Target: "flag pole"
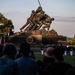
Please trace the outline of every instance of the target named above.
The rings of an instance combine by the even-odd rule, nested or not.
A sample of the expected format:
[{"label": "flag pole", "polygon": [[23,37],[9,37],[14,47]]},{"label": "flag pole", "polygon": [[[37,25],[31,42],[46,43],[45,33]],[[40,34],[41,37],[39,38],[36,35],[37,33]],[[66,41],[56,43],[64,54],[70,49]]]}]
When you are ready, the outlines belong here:
[{"label": "flag pole", "polygon": [[41,6],[41,4],[39,0],[38,1],[40,8]]}]

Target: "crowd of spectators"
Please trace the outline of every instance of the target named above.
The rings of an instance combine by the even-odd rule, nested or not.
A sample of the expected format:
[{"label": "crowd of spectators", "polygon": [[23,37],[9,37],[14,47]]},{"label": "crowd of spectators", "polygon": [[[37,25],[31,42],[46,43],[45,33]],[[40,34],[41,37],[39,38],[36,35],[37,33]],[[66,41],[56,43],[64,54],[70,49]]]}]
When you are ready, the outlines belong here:
[{"label": "crowd of spectators", "polygon": [[43,59],[41,60],[37,60],[37,58],[35,56],[33,51],[31,51],[31,47],[30,44],[29,44],[25,42],[19,45],[21,46],[19,46],[20,50],[18,53],[17,49],[17,46],[15,44],[11,43],[7,43],[4,45],[0,45],[0,75],[75,75],[75,67],[68,63],[64,61],[64,55],[65,51],[66,51],[64,47],[60,46],[55,46],[57,47],[53,46],[47,46],[44,51],[42,55],[43,55]]}]

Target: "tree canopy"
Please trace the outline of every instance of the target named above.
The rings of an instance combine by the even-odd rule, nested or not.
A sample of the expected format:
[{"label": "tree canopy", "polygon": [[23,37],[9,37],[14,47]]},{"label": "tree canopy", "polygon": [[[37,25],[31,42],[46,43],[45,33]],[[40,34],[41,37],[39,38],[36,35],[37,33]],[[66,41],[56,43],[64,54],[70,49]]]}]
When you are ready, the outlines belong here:
[{"label": "tree canopy", "polygon": [[68,41],[71,45],[75,45],[75,37],[69,40]]},{"label": "tree canopy", "polygon": [[13,31],[11,30],[15,28],[14,27],[13,24],[11,20],[6,18],[1,12],[0,15],[0,33],[6,34],[11,32],[9,31]]}]

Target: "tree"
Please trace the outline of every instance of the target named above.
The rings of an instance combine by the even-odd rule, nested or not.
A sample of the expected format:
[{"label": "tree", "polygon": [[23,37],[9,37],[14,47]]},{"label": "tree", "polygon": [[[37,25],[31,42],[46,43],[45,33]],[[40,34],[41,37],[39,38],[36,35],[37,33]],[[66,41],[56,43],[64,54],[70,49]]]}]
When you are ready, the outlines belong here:
[{"label": "tree", "polygon": [[6,18],[5,17],[4,15],[0,13],[0,33],[6,34],[11,32],[13,30],[11,29],[15,29],[14,28],[12,21]]},{"label": "tree", "polygon": [[75,38],[73,38],[67,41],[72,45],[75,45]]}]

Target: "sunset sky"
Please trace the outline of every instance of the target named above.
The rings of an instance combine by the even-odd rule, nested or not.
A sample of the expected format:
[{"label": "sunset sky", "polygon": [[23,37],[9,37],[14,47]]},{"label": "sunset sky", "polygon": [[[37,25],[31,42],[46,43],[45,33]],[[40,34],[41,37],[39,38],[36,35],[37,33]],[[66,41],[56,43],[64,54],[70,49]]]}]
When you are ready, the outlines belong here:
[{"label": "sunset sky", "polygon": [[[54,17],[55,19],[52,23],[50,29],[50,30],[53,29],[60,35],[71,37],[73,37],[75,34],[75,0],[40,0],[41,5],[46,14],[48,14],[50,17]],[[30,15],[32,10],[36,10],[38,8],[39,4],[38,5],[38,0],[0,0],[0,13],[2,13],[6,18],[11,19],[15,28],[14,31],[16,32],[20,31],[20,28],[25,24],[27,19]]]}]

